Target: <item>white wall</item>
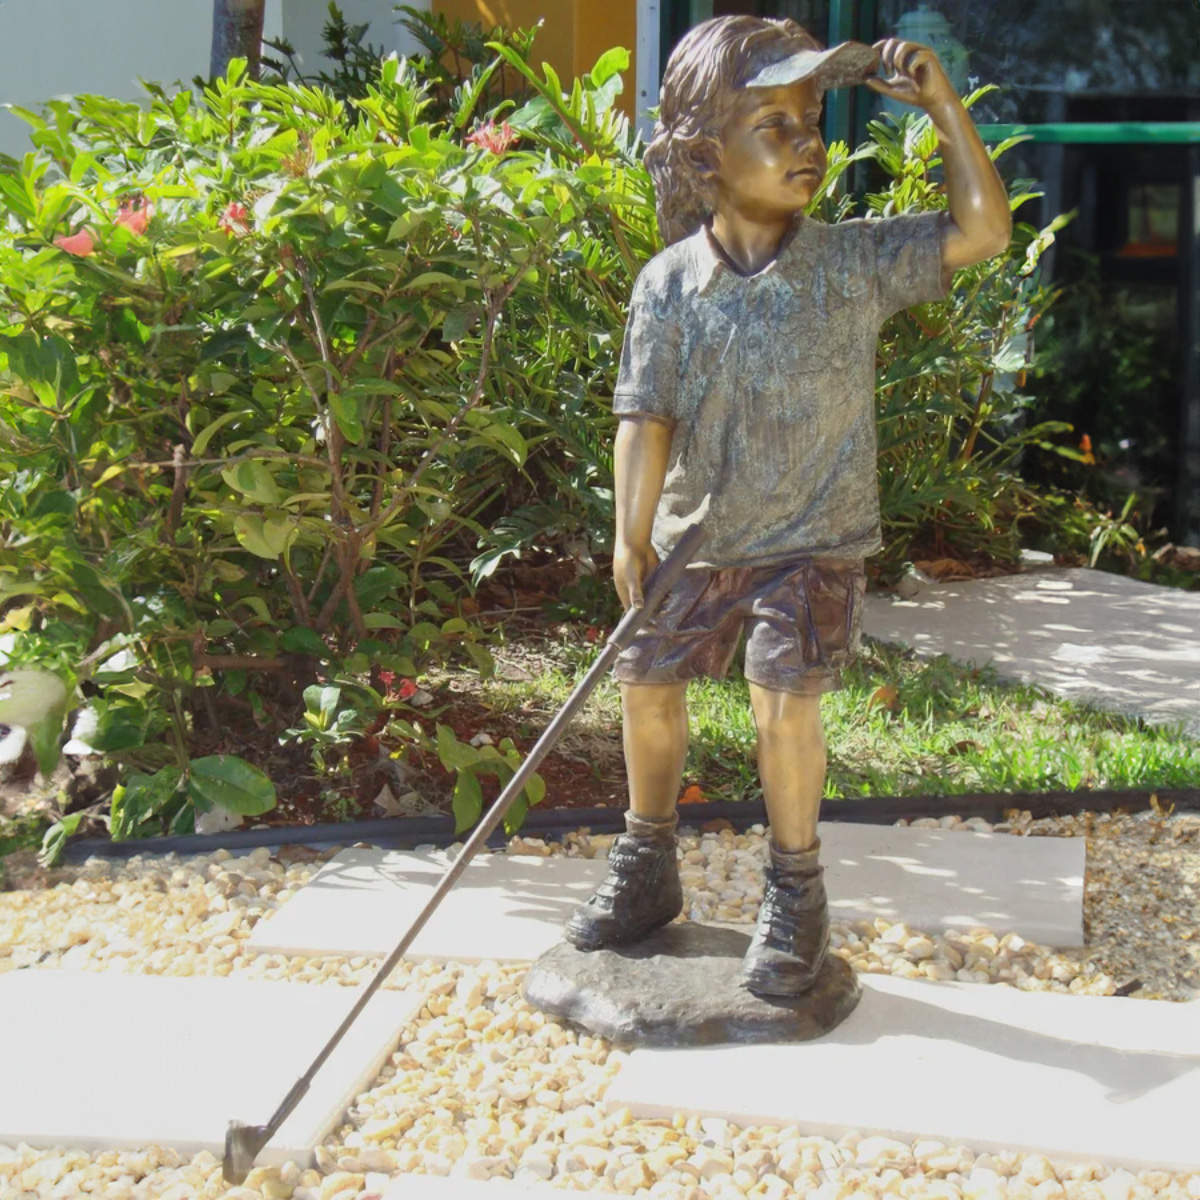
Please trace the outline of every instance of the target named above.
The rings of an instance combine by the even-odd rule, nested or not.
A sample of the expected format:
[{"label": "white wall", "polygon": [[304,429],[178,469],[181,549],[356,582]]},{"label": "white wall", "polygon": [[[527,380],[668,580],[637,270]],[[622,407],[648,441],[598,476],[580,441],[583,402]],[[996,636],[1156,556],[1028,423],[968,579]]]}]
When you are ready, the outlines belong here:
[{"label": "white wall", "polygon": [[[142,98],[138,77],[164,84],[187,83],[196,75],[207,75],[211,48],[212,0],[0,0],[0,102],[36,109],[46,100],[76,93],[94,93],[129,100]],[[267,38],[285,37],[294,44],[307,69],[319,69],[322,28],[327,17],[327,0],[268,0],[264,33]],[[340,6],[351,23],[371,22],[367,40],[390,51],[411,52],[407,32],[393,22],[393,0],[340,0]],[[12,114],[0,109],[0,152],[19,155],[28,148],[27,125]],[[415,7],[429,8],[429,0],[415,0]]]}]

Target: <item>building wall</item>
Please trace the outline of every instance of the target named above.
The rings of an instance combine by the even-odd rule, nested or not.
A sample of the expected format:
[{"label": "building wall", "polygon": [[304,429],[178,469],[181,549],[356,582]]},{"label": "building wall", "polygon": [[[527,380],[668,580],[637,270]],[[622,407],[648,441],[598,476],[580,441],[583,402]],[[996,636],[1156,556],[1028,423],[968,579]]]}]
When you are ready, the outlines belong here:
[{"label": "building wall", "polygon": [[631,52],[631,66],[624,75],[625,89],[619,105],[629,117],[633,112],[637,33],[637,0],[472,0],[432,0],[434,11],[453,19],[482,23],[486,27],[532,27],[540,18],[545,20],[535,44],[535,61],[549,63],[565,84],[571,79],[590,70],[602,53],[613,46],[623,46]]},{"label": "building wall", "polygon": [[[212,0],[0,0],[0,102],[38,109],[46,100],[84,92],[137,101],[144,96],[139,77],[166,85],[189,83],[194,76],[207,75],[211,42]],[[590,69],[601,54],[613,46],[624,46],[634,56],[626,76],[621,109],[632,117],[635,93],[637,33],[637,0],[407,0],[416,6],[490,26],[527,27],[546,20],[536,42],[537,62],[548,61],[565,83]],[[296,48],[298,61],[304,70],[321,70],[322,29],[327,18],[327,0],[268,0],[264,35],[269,39],[287,38]],[[388,52],[411,53],[417,46],[395,19],[392,0],[338,0],[350,23],[369,22],[368,41]],[[19,155],[29,148],[26,124],[0,108],[0,152]]]},{"label": "building wall", "polygon": [[[143,98],[138,77],[168,85],[208,74],[212,25],[212,0],[0,0],[0,102],[36,109],[48,99],[89,92],[127,101]],[[267,0],[264,34],[268,39],[286,38],[294,44],[305,69],[320,70],[323,26],[327,17],[327,0]],[[393,21],[393,0],[338,0],[351,23],[370,22],[369,42],[404,53],[412,49],[407,32]],[[26,123],[0,109],[0,152],[18,155],[29,149]],[[416,7],[428,9],[430,0],[408,0]]]}]

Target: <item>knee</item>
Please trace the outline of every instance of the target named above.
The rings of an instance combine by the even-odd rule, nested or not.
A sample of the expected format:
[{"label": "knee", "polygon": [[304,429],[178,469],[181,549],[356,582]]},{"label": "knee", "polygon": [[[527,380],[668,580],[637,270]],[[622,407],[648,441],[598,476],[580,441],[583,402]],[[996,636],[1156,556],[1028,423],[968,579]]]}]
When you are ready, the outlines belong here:
[{"label": "knee", "polygon": [[819,696],[800,696],[776,692],[757,696],[753,708],[760,743],[771,745],[800,745],[814,753],[825,753],[825,742],[819,707]]},{"label": "knee", "polygon": [[687,717],[686,702],[686,685],[625,685],[622,689],[622,703],[626,718],[640,722],[650,721],[664,723],[686,722]]}]

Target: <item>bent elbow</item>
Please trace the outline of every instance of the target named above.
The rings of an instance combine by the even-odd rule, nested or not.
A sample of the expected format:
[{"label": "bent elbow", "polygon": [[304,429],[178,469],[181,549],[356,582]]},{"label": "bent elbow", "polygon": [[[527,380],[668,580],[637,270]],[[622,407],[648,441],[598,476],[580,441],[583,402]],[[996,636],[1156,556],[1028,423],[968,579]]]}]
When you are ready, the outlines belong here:
[{"label": "bent elbow", "polygon": [[991,258],[1004,253],[1009,247],[1012,241],[1013,227],[1011,212],[1006,209],[1002,219],[998,224],[989,242],[984,257]]}]

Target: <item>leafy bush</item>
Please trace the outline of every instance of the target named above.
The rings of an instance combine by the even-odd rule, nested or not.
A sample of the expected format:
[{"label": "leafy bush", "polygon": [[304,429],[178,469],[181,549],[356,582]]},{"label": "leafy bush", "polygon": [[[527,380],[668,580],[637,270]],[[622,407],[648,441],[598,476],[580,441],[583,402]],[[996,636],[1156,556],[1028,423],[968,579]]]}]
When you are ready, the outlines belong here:
[{"label": "leafy bush", "polygon": [[[1031,399],[1023,390],[1033,349],[1028,334],[1053,295],[1039,280],[1037,260],[1067,218],[1058,218],[1042,231],[1018,222],[1008,252],[956,273],[953,289],[943,300],[901,312],[885,323],[880,339],[876,386],[880,497],[885,546],[874,567],[894,572],[904,560],[925,557],[985,555],[1006,562],[1018,558],[1020,526],[1038,511],[1042,501],[1017,473],[1022,454],[1030,444],[1051,448],[1048,438],[1068,427],[1059,422],[1028,423]],[[833,188],[852,162],[870,160],[883,183],[864,197],[866,212],[882,216],[947,207],[936,134],[927,115],[907,114],[870,123],[870,140],[850,155],[844,145],[831,147],[829,178],[812,206],[830,220],[856,215],[856,205],[850,198],[835,199]],[[1013,183],[1009,201],[1014,210],[1035,195],[1024,180]],[[1020,139],[1012,139],[991,149],[996,159]],[[989,90],[984,88],[965,99],[968,107]]]},{"label": "leafy bush", "polygon": [[[626,124],[611,108],[628,55],[614,50],[565,96],[553,75],[538,77],[508,44],[496,54],[539,95],[469,133],[484,80],[460,89],[448,122],[426,121],[431,89],[409,64],[387,59],[363,98],[345,103],[316,87],[251,82],[239,62],[198,101],[152,88],[149,110],[95,96],[50,104],[45,117],[23,111],[36,149],[0,177],[6,211],[0,253],[0,605],[28,631],[18,656],[54,655],[70,680],[100,690],[97,748],[119,757],[132,772],[112,814],[113,832],[151,832],[144,818],[188,830],[202,789],[189,750],[201,715],[216,729],[233,705],[263,721],[265,699],[295,709],[306,686],[385,669],[410,677],[428,662],[460,654],[486,671],[490,661],[480,637],[456,611],[467,564],[483,543],[476,578],[545,529],[547,499],[555,496],[553,526],[566,532],[611,524],[604,492],[607,411],[594,398],[613,371],[625,296],[649,248],[651,208]],[[491,522],[524,500],[544,518],[490,539]],[[241,788],[244,764],[235,765],[226,783]]]},{"label": "leafy bush", "polygon": [[[529,67],[527,38],[504,39],[451,90],[436,36],[428,60],[386,60],[364,78],[358,57],[337,86],[248,80],[238,62],[198,100],[152,88],[149,109],[88,95],[26,113],[35,150],[0,171],[0,473],[0,627],[23,631],[16,661],[36,661],[88,690],[101,722],[94,744],[126,768],[108,820],[114,837],[192,829],[196,810],[215,803],[253,814],[274,800],[269,781],[229,755],[192,756],[204,722],[214,738],[233,713],[274,731],[311,728],[313,744],[355,737],[368,721],[323,722],[326,688],[378,701],[381,672],[407,677],[453,657],[487,671],[486,637],[462,615],[459,599],[509,555],[575,539],[602,553],[612,526],[610,398],[628,298],[636,273],[657,248],[651,188],[626,122],[612,107],[629,55],[614,49],[570,89]],[[1049,431],[1019,425],[1025,402],[1011,377],[1025,363],[1020,336],[1044,303],[1034,265],[1053,232],[1021,227],[1012,253],[961,274],[952,297],[895,318],[884,331],[879,382],[881,477],[888,562],[911,556],[914,543],[1008,555],[1034,498],[1012,469],[1022,447]],[[866,198],[873,212],[944,206],[929,121],[907,118],[853,153],[834,145],[828,184],[816,205],[832,220],[854,210],[832,192],[849,162],[873,156],[888,184]],[[433,738],[383,704],[388,731],[456,772],[455,810],[460,830],[479,817],[478,773],[511,777],[515,751],[475,753],[440,727]],[[502,66],[531,98],[501,101],[480,120],[481,106]],[[583,585],[563,600],[571,613],[600,599]],[[537,780],[509,817],[510,831],[542,791]]]}]

